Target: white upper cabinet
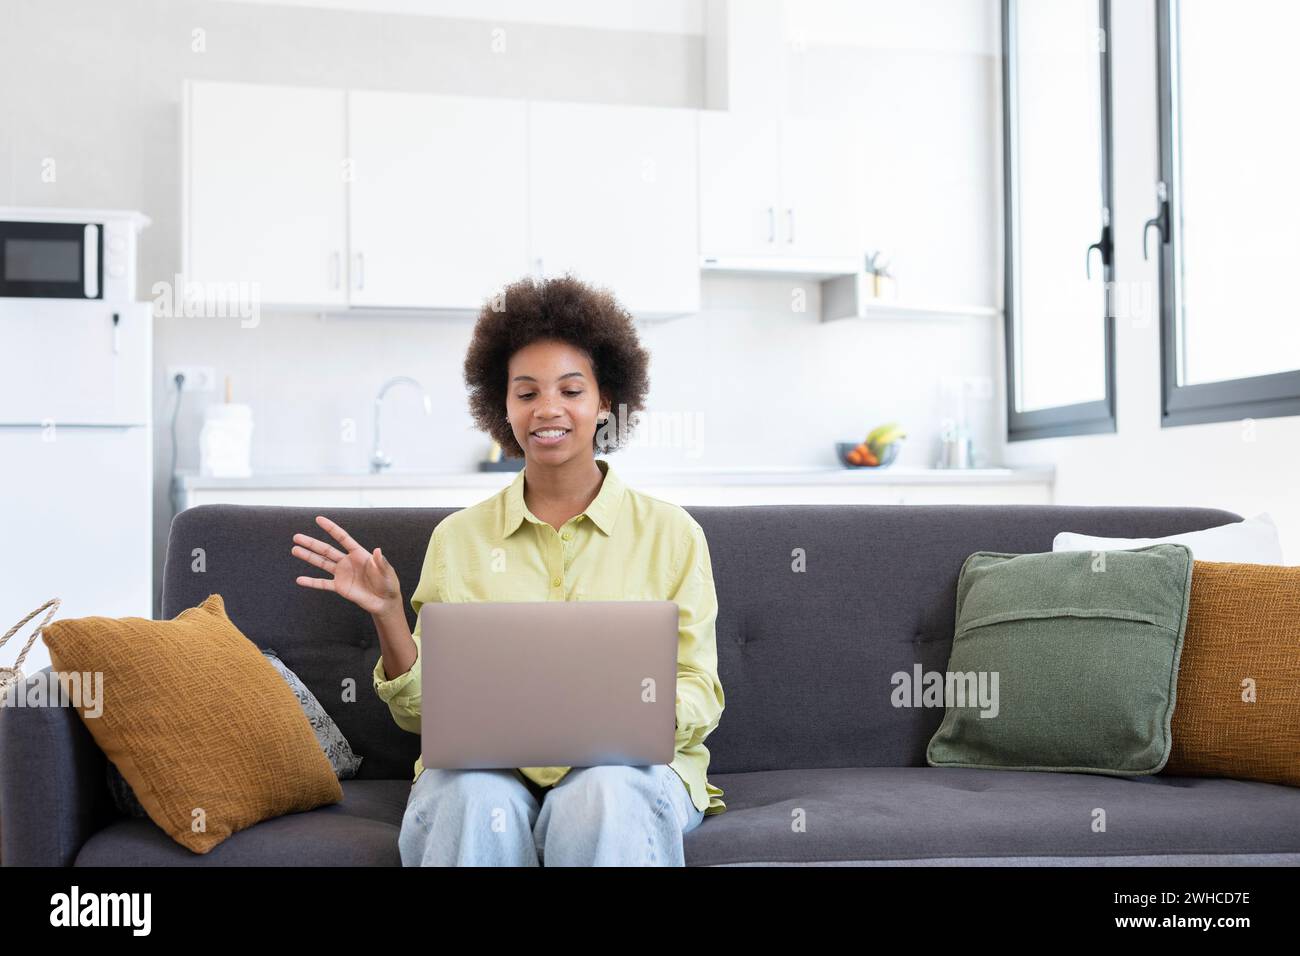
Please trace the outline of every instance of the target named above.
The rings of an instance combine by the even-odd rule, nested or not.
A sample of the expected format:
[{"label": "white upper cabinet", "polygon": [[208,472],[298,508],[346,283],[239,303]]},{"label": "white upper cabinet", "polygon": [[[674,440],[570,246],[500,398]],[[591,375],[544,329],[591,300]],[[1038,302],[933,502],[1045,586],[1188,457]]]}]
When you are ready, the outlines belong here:
[{"label": "white upper cabinet", "polygon": [[701,306],[698,234],[698,111],[685,109],[540,102],[529,103],[529,200],[533,270],[549,276],[571,271],[584,281],[609,287],[625,308],[642,315],[676,315],[697,312]]},{"label": "white upper cabinet", "polygon": [[857,125],[817,118],[785,117],[781,119],[781,181],[780,238],[792,255],[814,258],[844,256],[861,258],[864,254],[860,180],[863,168]]},{"label": "white upper cabinet", "polygon": [[860,192],[861,140],[853,125],[821,118],[783,117],[761,113],[704,111],[700,113],[701,254],[708,259],[729,260],[761,258],[822,259],[837,257],[859,260],[863,254]]},{"label": "white upper cabinet", "polygon": [[702,255],[736,257],[776,255],[784,251],[778,232],[781,162],[780,131],[775,117],[741,114],[725,111],[708,110],[700,112],[700,230]]},{"label": "white upper cabinet", "polygon": [[233,282],[259,283],[258,300],[265,308],[401,308],[475,311],[506,284],[525,275],[573,273],[586,281],[609,287],[628,310],[642,317],[690,314],[700,309],[698,110],[357,91],[195,81],[185,84],[184,255],[186,278],[228,287]]},{"label": "white upper cabinet", "polygon": [[342,90],[205,82],[185,85],[184,268],[187,279],[229,288],[231,283],[257,283],[260,302],[313,305],[346,304],[346,192],[343,179],[345,151],[345,96]]},{"label": "white upper cabinet", "polygon": [[500,288],[529,271],[527,219],[528,203],[527,105],[524,101],[390,92],[351,91],[348,95],[350,182],[350,303],[360,306],[475,309]]}]

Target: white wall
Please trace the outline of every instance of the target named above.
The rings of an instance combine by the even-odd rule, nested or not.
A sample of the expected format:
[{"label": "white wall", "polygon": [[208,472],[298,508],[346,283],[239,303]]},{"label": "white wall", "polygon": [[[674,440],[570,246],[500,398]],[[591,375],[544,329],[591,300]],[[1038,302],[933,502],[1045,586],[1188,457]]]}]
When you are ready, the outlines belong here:
[{"label": "white wall", "polygon": [[[1057,470],[1057,501],[1066,504],[1183,505],[1225,508],[1248,517],[1266,510],[1280,526],[1286,562],[1300,565],[1300,416],[1160,428],[1160,316],[1140,310],[1116,322],[1118,432],[1110,434],[1005,443],[1004,458],[1008,463],[1053,462]],[[1155,21],[1152,3],[1113,3],[1115,199],[1116,282],[1127,287],[1130,302],[1156,303],[1158,278],[1156,261],[1143,262],[1141,251],[1141,224],[1155,213],[1154,185],[1158,179]]]}]

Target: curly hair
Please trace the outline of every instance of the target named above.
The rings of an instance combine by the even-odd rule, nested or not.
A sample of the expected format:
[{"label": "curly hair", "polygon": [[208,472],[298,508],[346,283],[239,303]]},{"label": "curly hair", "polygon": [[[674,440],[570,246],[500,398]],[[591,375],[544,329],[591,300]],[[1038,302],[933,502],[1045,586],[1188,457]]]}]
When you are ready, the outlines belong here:
[{"label": "curly hair", "polygon": [[589,285],[568,274],[540,281],[529,275],[510,284],[481,307],[464,363],[464,376],[469,395],[469,408],[475,424],[501,445],[505,457],[518,458],[526,456],[503,413],[507,403],[509,359],[519,350],[539,340],[560,340],[583,351],[591,363],[601,397],[609,402],[612,428],[597,427],[592,450],[614,451],[620,446],[620,439],[632,434],[632,415],[644,408],[649,386],[649,352],[640,344],[632,317],[617,301],[607,288]]}]

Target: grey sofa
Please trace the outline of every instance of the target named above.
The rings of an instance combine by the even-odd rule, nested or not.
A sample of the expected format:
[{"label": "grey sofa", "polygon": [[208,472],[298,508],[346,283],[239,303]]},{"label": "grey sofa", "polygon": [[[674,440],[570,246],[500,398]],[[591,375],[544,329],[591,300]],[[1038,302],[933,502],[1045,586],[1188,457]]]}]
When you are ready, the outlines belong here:
[{"label": "grey sofa", "polygon": [[[1111,536],[1158,536],[1236,522],[1240,516],[1213,509],[1034,506],[832,506],[688,507],[708,535],[720,605],[716,639],[727,708],[711,738],[710,779],[724,789],[728,811],[707,817],[684,841],[688,865],[1025,863],[1052,864],[1294,864],[1300,861],[1300,789],[1238,780],[930,768],[923,754],[943,710],[891,706],[892,673],[946,669],[953,627],[956,579],[964,558],[974,551],[1045,552],[1061,529]],[[234,835],[206,856],[193,855],[149,821],[116,816],[105,782],[105,759],[72,709],[0,709],[0,859],[6,865],[399,865],[397,839],[420,741],[397,727],[370,687],[378,642],[369,616],[334,595],[295,584],[304,566],[289,553],[294,532],[319,533],[312,517],[323,509],[369,548],[381,544],[410,595],[416,583],[430,533],[448,509],[350,509],[209,505],[181,512],[171,526],[163,594],[164,619],[219,592],[235,624],[259,646],[273,646],[328,707],[363,762],[359,778],[344,782],[342,803],[270,820]],[[358,701],[330,706],[347,676],[357,681]],[[1107,832],[1093,833],[1090,824],[1094,807],[1107,809]],[[806,552],[806,572],[792,572],[792,550]],[[205,551],[206,571],[191,571],[194,548]]]}]

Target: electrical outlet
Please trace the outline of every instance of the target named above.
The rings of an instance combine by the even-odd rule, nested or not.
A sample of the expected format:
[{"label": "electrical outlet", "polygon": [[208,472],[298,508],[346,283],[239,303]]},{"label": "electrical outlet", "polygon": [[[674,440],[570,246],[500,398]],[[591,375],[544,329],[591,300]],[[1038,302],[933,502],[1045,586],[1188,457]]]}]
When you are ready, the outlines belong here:
[{"label": "electrical outlet", "polygon": [[184,374],[183,391],[210,392],[216,388],[215,371],[213,367],[205,366],[168,366],[166,373],[166,382],[169,389],[174,386],[176,374]]}]

